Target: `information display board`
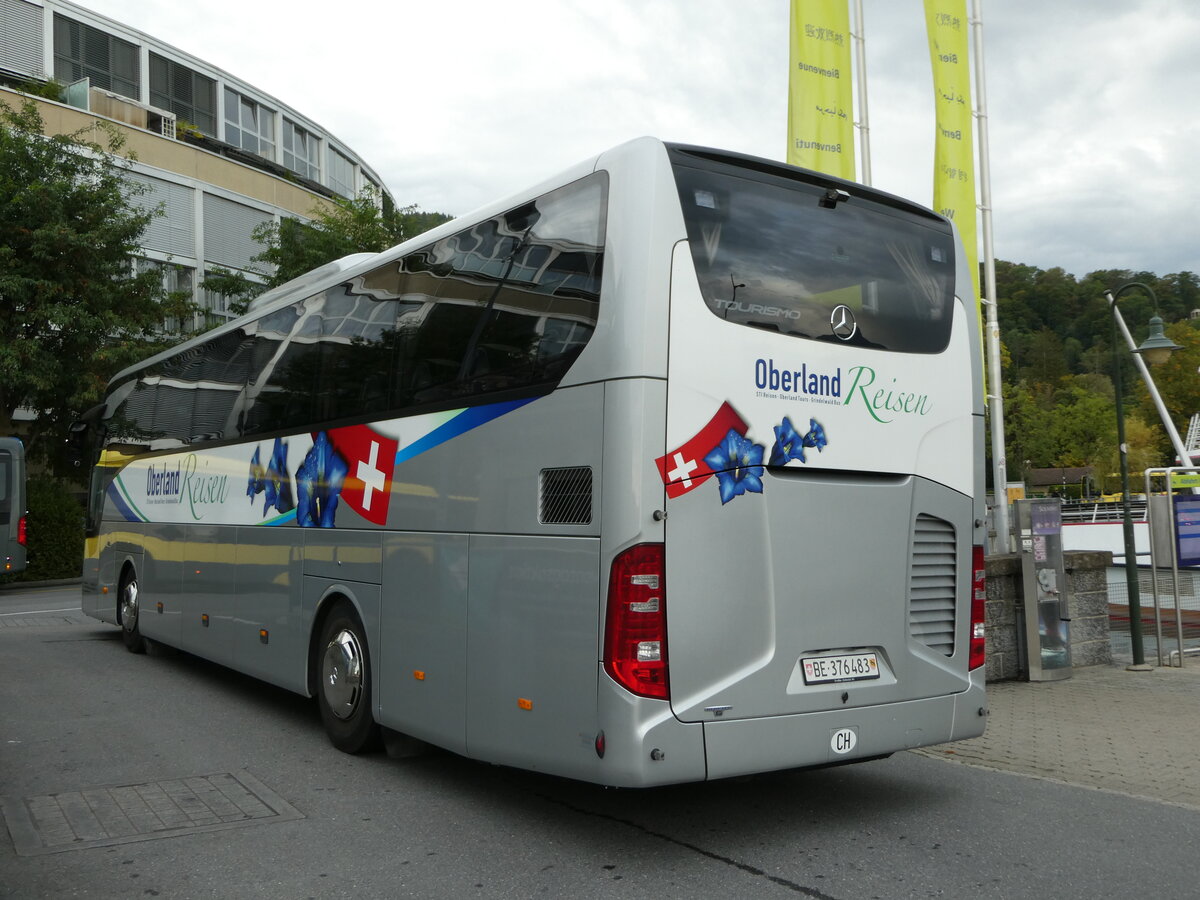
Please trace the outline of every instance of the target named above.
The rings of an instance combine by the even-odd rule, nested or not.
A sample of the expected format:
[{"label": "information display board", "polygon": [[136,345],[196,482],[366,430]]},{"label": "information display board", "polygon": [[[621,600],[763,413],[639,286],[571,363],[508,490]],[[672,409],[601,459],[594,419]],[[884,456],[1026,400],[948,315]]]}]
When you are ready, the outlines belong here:
[{"label": "information display board", "polygon": [[1177,558],[1179,566],[1200,566],[1200,495],[1188,494],[1186,495],[1174,495],[1173,500]]}]

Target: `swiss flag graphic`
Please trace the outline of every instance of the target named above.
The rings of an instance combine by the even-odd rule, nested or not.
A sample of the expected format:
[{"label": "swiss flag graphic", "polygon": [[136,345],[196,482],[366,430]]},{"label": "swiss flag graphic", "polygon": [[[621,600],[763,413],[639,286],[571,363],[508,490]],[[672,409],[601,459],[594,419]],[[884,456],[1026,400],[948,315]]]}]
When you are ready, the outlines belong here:
[{"label": "swiss flag graphic", "polygon": [[386,524],[391,492],[392,477],[398,442],[372,431],[366,424],[329,430],[326,435],[336,451],[347,462],[348,470],[339,498],[369,522],[381,525]]},{"label": "swiss flag graphic", "polygon": [[656,460],[668,497],[675,498],[703,484],[714,474],[704,459],[732,430],[744,436],[749,427],[729,403],[725,402],[708,423],[696,435],[681,446]]}]

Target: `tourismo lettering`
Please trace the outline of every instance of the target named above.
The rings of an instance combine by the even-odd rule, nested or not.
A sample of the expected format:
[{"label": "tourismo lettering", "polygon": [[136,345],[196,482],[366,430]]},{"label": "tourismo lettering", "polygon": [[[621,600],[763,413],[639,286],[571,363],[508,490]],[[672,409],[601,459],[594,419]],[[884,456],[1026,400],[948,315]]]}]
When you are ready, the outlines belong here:
[{"label": "tourismo lettering", "polygon": [[858,398],[876,421],[886,424],[894,421],[894,417],[884,417],[888,413],[924,416],[928,414],[932,407],[928,395],[908,391],[898,390],[894,387],[897,379],[891,378],[891,386],[868,390],[874,385],[876,378],[875,370],[867,366],[856,366],[848,369],[853,381],[852,386],[846,397],[844,405],[849,405]]},{"label": "tourismo lettering", "polygon": [[719,309],[727,312],[732,311],[747,314],[759,315],[796,320],[801,319],[801,311],[753,303],[745,303],[734,300],[717,300],[714,305]]},{"label": "tourismo lettering", "polygon": [[223,504],[227,498],[229,490],[227,474],[197,473],[198,463],[197,458],[194,454],[187,457],[182,479],[182,489],[188,500],[190,511],[194,519],[200,520],[204,517],[196,509],[215,504]]},{"label": "tourismo lettering", "polygon": [[755,362],[755,385],[760,390],[778,391],[787,394],[803,394],[828,397],[841,397],[841,375],[839,367],[833,374],[810,372],[805,362],[799,370],[778,368],[772,359],[760,359]]}]

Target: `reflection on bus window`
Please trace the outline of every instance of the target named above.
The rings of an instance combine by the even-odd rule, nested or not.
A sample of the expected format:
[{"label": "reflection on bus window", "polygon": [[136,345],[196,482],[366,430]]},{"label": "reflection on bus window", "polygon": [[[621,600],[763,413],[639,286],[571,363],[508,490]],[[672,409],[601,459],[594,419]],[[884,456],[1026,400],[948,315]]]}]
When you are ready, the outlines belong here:
[{"label": "reflection on bus window", "polygon": [[883,204],[856,205],[853,199],[831,206],[821,204],[825,192],[816,185],[779,178],[752,178],[678,166],[676,176],[694,260],[709,310],[725,320],[803,338],[835,341],[829,325],[835,308],[845,305],[854,317],[858,330],[848,342],[864,347],[914,353],[942,352],[949,342],[955,275],[953,240],[947,225],[936,219],[894,215]]}]

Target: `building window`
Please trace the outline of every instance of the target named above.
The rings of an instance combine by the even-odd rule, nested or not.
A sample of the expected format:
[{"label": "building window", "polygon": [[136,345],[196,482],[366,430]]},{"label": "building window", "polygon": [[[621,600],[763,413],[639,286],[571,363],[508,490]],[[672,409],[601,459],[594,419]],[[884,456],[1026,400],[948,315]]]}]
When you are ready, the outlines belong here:
[{"label": "building window", "polygon": [[55,78],[67,84],[88,77],[91,86],[105,89],[138,101],[140,90],[139,47],[92,27],[54,14],[54,62]]},{"label": "building window", "polygon": [[316,137],[286,118],[283,119],[282,161],[287,168],[302,176],[316,181],[320,181],[319,152],[319,141]]},{"label": "building window", "polygon": [[248,298],[242,295],[228,295],[214,286],[219,284],[224,276],[240,274],[253,284],[262,284],[258,281],[259,273],[241,271],[208,269],[205,273],[202,302],[203,311],[207,314],[210,326],[242,314],[245,310]]},{"label": "building window", "polygon": [[275,153],[274,120],[274,111],[226,87],[224,92],[225,104],[225,138],[226,142],[269,159],[274,159]]},{"label": "building window", "polygon": [[355,197],[354,178],[354,165],[351,160],[331,146],[329,152],[329,187],[346,197],[351,198]]},{"label": "building window", "polygon": [[263,270],[265,265],[254,257],[263,250],[263,246],[254,238],[255,231],[274,221],[271,213],[205,192],[203,199],[204,233],[204,254],[207,262],[226,268],[242,270]]},{"label": "building window", "polygon": [[150,57],[150,105],[174,112],[178,120],[189,122],[205,134],[215,137],[217,133],[215,112],[216,106],[215,81],[178,63],[152,53]]},{"label": "building window", "polygon": [[[190,303],[194,296],[193,283],[195,270],[187,266],[147,258],[135,257],[133,263],[135,273],[140,274],[147,271],[155,271],[159,273],[165,294],[164,301],[169,305],[185,305]],[[187,333],[203,326],[204,322],[193,314],[184,316],[168,315],[164,317],[163,331],[167,334],[180,334]]]},{"label": "building window", "polygon": [[386,214],[390,213],[394,208],[391,197],[385,193],[377,182],[364,173],[362,173],[363,193],[371,197],[376,207]]}]

